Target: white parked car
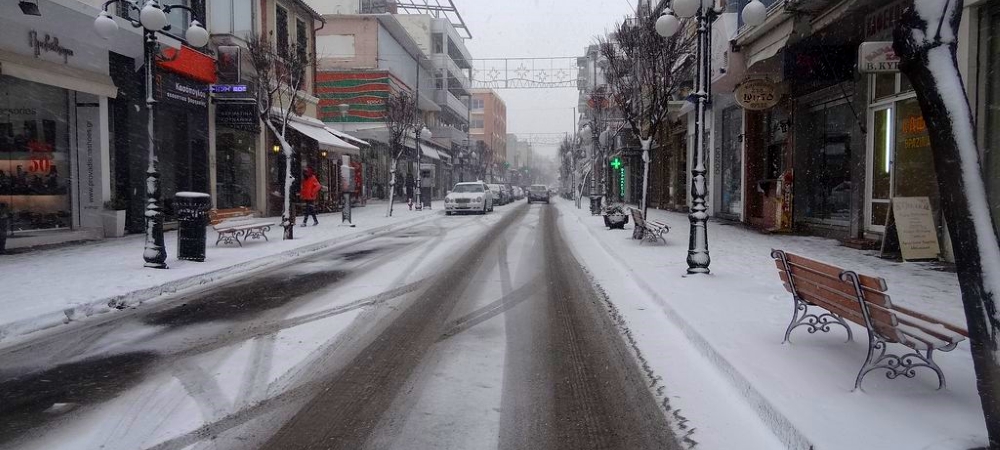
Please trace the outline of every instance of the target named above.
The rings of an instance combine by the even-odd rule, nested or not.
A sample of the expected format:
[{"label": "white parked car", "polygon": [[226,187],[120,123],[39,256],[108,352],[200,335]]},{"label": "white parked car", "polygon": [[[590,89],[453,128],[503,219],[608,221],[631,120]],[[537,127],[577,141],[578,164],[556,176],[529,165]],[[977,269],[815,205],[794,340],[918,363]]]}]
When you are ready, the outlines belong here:
[{"label": "white parked car", "polygon": [[445,209],[446,215],[462,212],[475,212],[480,214],[484,214],[489,211],[493,211],[493,195],[485,183],[478,181],[476,182],[465,182],[457,183],[452,190],[445,198]]}]

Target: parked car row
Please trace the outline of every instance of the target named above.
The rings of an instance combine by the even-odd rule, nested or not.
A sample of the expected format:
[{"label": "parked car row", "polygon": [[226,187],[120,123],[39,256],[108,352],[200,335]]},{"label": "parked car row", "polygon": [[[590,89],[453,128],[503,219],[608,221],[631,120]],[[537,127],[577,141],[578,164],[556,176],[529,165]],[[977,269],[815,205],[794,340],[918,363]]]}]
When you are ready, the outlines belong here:
[{"label": "parked car row", "polygon": [[457,183],[454,187],[445,197],[445,211],[446,215],[463,212],[471,212],[481,214],[494,210],[494,190],[482,181],[475,182],[463,182]]},{"label": "parked car row", "polygon": [[495,205],[504,205],[527,197],[529,203],[537,201],[549,203],[549,189],[543,185],[533,185],[527,188],[523,188],[506,184],[488,184],[483,181],[457,183],[451,191],[445,196],[445,211],[447,215],[463,212],[470,212],[482,214],[493,211]]}]

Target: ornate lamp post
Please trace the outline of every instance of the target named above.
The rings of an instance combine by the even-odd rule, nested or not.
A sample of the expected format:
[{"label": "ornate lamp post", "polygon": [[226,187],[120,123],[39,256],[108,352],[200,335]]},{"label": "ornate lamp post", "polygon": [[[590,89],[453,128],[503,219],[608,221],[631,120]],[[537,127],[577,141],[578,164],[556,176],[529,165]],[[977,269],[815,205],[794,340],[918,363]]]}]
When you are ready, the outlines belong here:
[{"label": "ornate lamp post", "polygon": [[139,20],[126,18],[134,28],[144,28],[144,54],[147,115],[148,159],[146,189],[147,198],[145,211],[146,229],[145,249],[143,255],[145,262],[145,267],[166,269],[166,253],[163,234],[163,214],[160,204],[160,184],[157,164],[155,134],[155,107],[154,90],[155,68],[157,53],[157,32],[169,31],[171,27],[167,22],[167,14],[176,9],[186,10],[191,14],[192,20],[182,42],[193,47],[204,47],[209,42],[209,33],[194,17],[196,11],[185,5],[161,5],[155,0],[147,0],[141,8],[136,4],[126,0],[108,0],[103,4],[101,13],[95,20],[94,25],[96,33],[106,39],[111,39],[119,29],[118,24],[107,11],[111,4],[117,3],[139,13]]},{"label": "ornate lamp post", "polygon": [[[710,78],[711,72],[711,25],[724,11],[716,4],[716,0],[673,0],[673,14],[669,9],[657,20],[655,26],[657,33],[664,37],[671,37],[680,30],[680,22],[677,16],[684,18],[694,18],[697,22],[697,79],[695,96],[697,100],[695,164],[692,170],[692,209],[689,215],[690,227],[689,245],[687,261],[689,274],[709,274],[710,257],[707,236],[707,196],[705,156],[709,149],[705,136],[706,122],[711,94]],[[743,9],[743,20],[749,26],[760,26],[766,17],[766,7],[758,0],[753,0]]]}]

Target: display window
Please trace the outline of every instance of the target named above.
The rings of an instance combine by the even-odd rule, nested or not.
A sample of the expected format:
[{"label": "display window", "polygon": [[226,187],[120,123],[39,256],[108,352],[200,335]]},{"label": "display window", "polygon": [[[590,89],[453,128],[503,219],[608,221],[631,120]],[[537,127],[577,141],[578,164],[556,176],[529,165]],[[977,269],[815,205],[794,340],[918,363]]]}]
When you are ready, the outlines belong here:
[{"label": "display window", "polygon": [[217,132],[216,150],[217,156],[216,173],[217,208],[224,209],[242,207],[256,209],[256,163],[257,133],[222,127],[218,127]]},{"label": "display window", "polygon": [[17,230],[71,228],[71,200],[69,183],[70,161],[69,143],[68,90],[31,82],[8,76],[0,76],[0,200],[13,215],[12,229]]}]

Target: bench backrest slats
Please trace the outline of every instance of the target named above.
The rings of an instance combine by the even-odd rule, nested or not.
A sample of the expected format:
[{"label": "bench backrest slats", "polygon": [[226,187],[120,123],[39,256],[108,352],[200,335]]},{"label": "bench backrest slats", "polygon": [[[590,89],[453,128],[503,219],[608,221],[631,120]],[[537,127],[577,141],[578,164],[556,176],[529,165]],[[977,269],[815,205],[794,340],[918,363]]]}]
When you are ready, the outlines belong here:
[{"label": "bench backrest slats", "polygon": [[639,209],[633,208],[629,208],[633,219],[634,224],[641,227],[645,227],[645,221],[642,213]]},{"label": "bench backrest slats", "polygon": [[[803,278],[828,287],[842,293],[847,297],[856,301],[856,293],[853,285],[840,279],[839,275],[832,277],[828,275],[828,272],[821,272],[806,266],[789,261],[789,266],[793,274],[798,278]],[[862,287],[866,301],[885,307],[892,307],[890,297],[882,291],[863,287]],[[784,271],[784,264],[779,260],[775,260],[775,264],[780,273]]]},{"label": "bench backrest slats", "polygon": [[[823,307],[846,319],[867,327],[864,317],[865,309],[875,331],[891,342],[900,342],[905,339],[897,329],[899,322],[893,310],[889,296],[885,294],[887,287],[885,280],[877,277],[858,275],[860,293],[863,297],[864,306],[858,299],[859,293],[853,282],[840,278],[845,271],[841,268],[809,259],[798,255],[775,251],[773,255],[781,279],[786,288],[803,301]],[[781,259],[782,254],[788,262],[787,267]]]},{"label": "bench backrest slats", "polygon": [[[830,277],[839,279],[840,275],[844,269],[793,254],[786,253],[789,262],[816,272],[822,273]],[[883,278],[858,274],[860,283],[863,288],[867,288],[874,291],[884,292],[888,289],[887,284]]]},{"label": "bench backrest slats", "polygon": [[210,224],[215,225],[230,219],[252,219],[254,215],[253,211],[246,207],[238,207],[236,208],[225,209],[221,210],[213,209],[209,211],[209,220]]}]

